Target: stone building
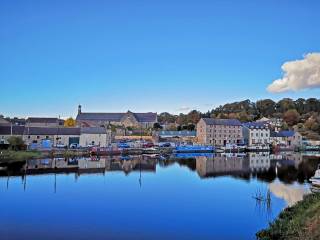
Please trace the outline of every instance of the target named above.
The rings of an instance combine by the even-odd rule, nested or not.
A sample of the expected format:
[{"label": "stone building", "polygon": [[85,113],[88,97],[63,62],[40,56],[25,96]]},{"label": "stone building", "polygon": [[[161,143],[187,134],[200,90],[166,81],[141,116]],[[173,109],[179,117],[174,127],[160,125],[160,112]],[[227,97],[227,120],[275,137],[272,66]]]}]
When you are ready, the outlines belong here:
[{"label": "stone building", "polygon": [[43,140],[50,140],[53,145],[53,146],[60,145],[68,146],[72,143],[79,143],[80,135],[80,128],[54,127],[27,127],[27,126],[24,128],[23,139],[26,145],[37,144],[41,144]]},{"label": "stone building", "polygon": [[105,147],[109,146],[112,142],[112,134],[111,130],[107,129],[103,127],[84,127],[86,128],[81,128],[80,143],[79,141],[80,146],[85,147],[89,146],[87,145],[92,145],[96,146]]},{"label": "stone building", "polygon": [[239,144],[243,142],[242,131],[242,126],[241,122],[235,119],[223,119],[205,118],[201,118],[197,125],[197,139],[200,144],[206,144],[218,146],[224,146],[227,144]]},{"label": "stone building", "polygon": [[157,113],[148,112],[146,113],[134,113],[130,111],[123,113],[83,113],[80,105],[78,109],[78,114],[76,119],[78,126],[83,127],[99,127],[111,125],[136,128],[141,128],[145,129],[148,128],[152,128],[157,121]]}]

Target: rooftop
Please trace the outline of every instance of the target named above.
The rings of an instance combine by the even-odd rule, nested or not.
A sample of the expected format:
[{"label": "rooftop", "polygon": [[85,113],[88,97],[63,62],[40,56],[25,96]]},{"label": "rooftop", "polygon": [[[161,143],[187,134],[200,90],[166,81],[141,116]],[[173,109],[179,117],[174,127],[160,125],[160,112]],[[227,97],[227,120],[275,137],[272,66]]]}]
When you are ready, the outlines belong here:
[{"label": "rooftop", "polygon": [[241,122],[239,120],[235,119],[223,119],[207,118],[202,118],[207,125],[221,125],[238,126],[242,126]]}]

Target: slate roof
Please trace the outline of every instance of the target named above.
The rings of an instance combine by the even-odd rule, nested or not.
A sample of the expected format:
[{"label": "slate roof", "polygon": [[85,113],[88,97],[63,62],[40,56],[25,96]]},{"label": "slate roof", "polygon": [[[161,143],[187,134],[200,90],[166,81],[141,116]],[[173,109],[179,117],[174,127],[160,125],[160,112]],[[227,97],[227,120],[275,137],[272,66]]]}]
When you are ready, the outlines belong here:
[{"label": "slate roof", "polygon": [[295,135],[295,132],[290,130],[285,130],[287,131],[273,132],[270,133],[270,137],[291,137]]},{"label": "slate roof", "polygon": [[32,123],[56,123],[58,122],[58,118],[52,118],[36,117],[31,117],[27,119],[27,122]]},{"label": "slate roof", "polygon": [[24,131],[24,135],[80,135],[80,128],[70,128],[60,127],[62,128],[54,127],[25,127]]},{"label": "slate roof", "polygon": [[287,131],[281,131],[277,133],[279,134],[276,134],[280,137],[291,137],[295,135],[295,132],[290,130],[285,130]]},{"label": "slate roof", "polygon": [[[15,135],[23,135],[24,130],[24,126],[17,126],[13,125],[12,128],[12,134]],[[11,127],[10,125],[6,125],[4,126],[0,126],[0,135],[11,135]]]},{"label": "slate roof", "polygon": [[250,128],[258,128],[262,129],[269,128],[267,127],[265,122],[246,122],[248,123],[244,123],[243,126]]},{"label": "slate roof", "polygon": [[[81,121],[101,121],[120,122],[121,120],[127,113],[81,113],[77,116],[76,120]],[[147,112],[149,113],[131,113],[134,115],[138,122],[156,122],[157,118],[157,114],[155,113]]]},{"label": "slate roof", "polygon": [[208,126],[209,125],[221,125],[238,126],[242,126],[241,122],[239,120],[235,119],[223,119],[207,118],[202,118]]},{"label": "slate roof", "polygon": [[81,133],[86,134],[106,134],[106,129],[102,127],[83,127],[85,128],[81,128]]}]

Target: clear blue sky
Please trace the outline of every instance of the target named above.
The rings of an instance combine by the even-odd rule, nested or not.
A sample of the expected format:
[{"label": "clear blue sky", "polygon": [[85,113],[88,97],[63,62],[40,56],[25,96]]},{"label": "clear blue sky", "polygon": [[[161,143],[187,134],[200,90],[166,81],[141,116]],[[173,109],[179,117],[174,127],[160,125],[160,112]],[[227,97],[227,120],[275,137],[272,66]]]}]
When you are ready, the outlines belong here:
[{"label": "clear blue sky", "polygon": [[320,51],[320,1],[227,1],[223,0],[215,1],[186,1],[165,0],[157,1],[87,1],[63,1],[0,0],[0,77],[1,89],[0,112],[7,116],[75,116],[78,104],[82,103],[84,111],[161,111],[178,112],[182,107],[195,108],[203,111],[227,102],[249,99],[254,100],[265,98],[279,99],[283,97],[320,97],[319,89],[277,94],[270,93],[265,89],[274,80],[282,76],[281,66],[284,62],[302,58],[305,53]]}]

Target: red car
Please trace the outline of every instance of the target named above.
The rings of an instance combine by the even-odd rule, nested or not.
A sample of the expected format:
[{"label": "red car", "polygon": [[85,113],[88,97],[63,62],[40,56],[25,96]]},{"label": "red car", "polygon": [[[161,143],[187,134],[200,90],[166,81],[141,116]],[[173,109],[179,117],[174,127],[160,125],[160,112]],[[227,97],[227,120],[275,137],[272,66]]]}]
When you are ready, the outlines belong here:
[{"label": "red car", "polygon": [[143,144],[143,148],[150,148],[154,147],[154,144],[150,142],[149,143],[145,143]]}]

